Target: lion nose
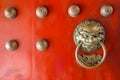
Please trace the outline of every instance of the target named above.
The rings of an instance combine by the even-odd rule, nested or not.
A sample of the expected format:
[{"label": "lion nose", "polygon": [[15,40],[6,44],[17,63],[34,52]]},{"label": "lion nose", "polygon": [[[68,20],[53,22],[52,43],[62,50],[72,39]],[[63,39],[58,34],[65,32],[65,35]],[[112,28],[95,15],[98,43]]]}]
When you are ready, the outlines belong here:
[{"label": "lion nose", "polygon": [[94,37],[89,37],[89,42],[95,42],[95,41]]}]

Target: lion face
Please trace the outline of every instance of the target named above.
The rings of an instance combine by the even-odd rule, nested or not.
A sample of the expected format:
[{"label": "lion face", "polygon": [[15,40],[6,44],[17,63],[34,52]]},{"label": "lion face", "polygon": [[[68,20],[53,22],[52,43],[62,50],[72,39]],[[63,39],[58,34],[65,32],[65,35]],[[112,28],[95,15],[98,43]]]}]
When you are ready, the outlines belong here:
[{"label": "lion face", "polygon": [[105,37],[105,33],[104,29],[102,25],[99,25],[101,24],[95,21],[86,21],[77,26],[76,30],[75,28],[74,36],[74,40],[76,45],[77,45],[82,42],[82,44],[81,49],[87,52],[96,50],[97,49],[101,46],[100,45],[99,43],[104,41]]}]

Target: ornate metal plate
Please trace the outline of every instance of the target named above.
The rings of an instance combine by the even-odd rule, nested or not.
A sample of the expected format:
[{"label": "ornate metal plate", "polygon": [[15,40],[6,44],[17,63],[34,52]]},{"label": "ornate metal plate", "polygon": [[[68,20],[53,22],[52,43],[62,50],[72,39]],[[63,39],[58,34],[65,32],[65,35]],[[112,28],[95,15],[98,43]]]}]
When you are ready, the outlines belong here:
[{"label": "ornate metal plate", "polygon": [[83,64],[84,65],[90,67],[97,66],[95,65],[99,64],[100,60],[101,62],[102,56],[98,54],[94,54],[90,55],[82,54],[84,55],[79,55],[78,58]]},{"label": "ornate metal plate", "polygon": [[77,46],[79,43],[83,43],[82,44],[80,48],[82,50],[86,52],[88,52],[96,50],[100,47],[100,43],[99,45],[100,42],[104,42],[105,36],[105,32],[103,26],[98,22],[92,20],[88,20],[88,21],[83,22],[78,25],[74,32],[74,41]]}]

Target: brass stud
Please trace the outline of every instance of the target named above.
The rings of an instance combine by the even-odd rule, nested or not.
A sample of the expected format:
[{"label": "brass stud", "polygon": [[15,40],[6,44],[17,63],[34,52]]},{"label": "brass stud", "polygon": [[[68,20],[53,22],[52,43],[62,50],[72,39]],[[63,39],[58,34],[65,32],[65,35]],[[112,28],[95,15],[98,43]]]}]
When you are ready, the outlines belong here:
[{"label": "brass stud", "polygon": [[7,42],[6,41],[5,48],[9,51],[13,51],[17,49],[18,47],[18,42],[15,40],[11,40]]},{"label": "brass stud", "polygon": [[37,50],[42,51],[46,50],[48,47],[48,42],[46,40],[42,39],[38,41],[37,40],[36,46]]},{"label": "brass stud", "polygon": [[110,16],[113,12],[113,7],[110,5],[103,5],[100,10],[100,14],[104,17],[106,17]]},{"label": "brass stud", "polygon": [[72,17],[77,17],[80,13],[80,7],[77,5],[71,5],[68,9],[68,14]]},{"label": "brass stud", "polygon": [[12,19],[16,17],[18,13],[16,8],[12,7],[5,9],[4,14],[7,18]]},{"label": "brass stud", "polygon": [[36,13],[37,17],[41,18],[45,18],[48,14],[48,11],[46,7],[45,6],[41,6],[36,9]]}]

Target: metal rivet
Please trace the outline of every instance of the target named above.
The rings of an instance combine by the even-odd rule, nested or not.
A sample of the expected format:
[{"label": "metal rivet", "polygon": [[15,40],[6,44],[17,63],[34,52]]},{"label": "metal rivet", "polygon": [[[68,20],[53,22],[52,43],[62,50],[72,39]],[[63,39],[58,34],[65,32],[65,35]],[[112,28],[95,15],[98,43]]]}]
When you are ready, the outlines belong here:
[{"label": "metal rivet", "polygon": [[12,7],[5,9],[4,14],[7,18],[11,19],[16,17],[18,13],[16,8]]},{"label": "metal rivet", "polygon": [[48,11],[46,7],[42,6],[41,6],[37,8],[36,11],[36,15],[40,18],[44,18],[48,15]]},{"label": "metal rivet", "polygon": [[46,40],[42,39],[38,41],[37,40],[36,46],[37,50],[42,51],[46,50],[48,47],[48,42]]},{"label": "metal rivet", "polygon": [[7,42],[6,42],[5,46],[8,51],[13,51],[17,49],[18,47],[18,42],[15,40],[11,40]]},{"label": "metal rivet", "polygon": [[110,16],[113,12],[113,7],[110,5],[106,5],[102,6],[100,10],[100,14],[104,17],[106,17]]},{"label": "metal rivet", "polygon": [[78,5],[71,5],[68,9],[68,14],[72,17],[77,17],[79,14],[80,13],[80,9]]}]

